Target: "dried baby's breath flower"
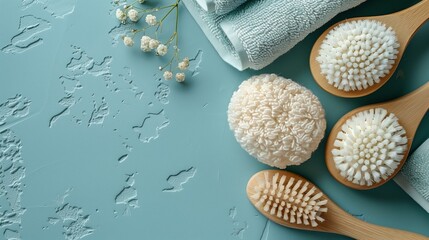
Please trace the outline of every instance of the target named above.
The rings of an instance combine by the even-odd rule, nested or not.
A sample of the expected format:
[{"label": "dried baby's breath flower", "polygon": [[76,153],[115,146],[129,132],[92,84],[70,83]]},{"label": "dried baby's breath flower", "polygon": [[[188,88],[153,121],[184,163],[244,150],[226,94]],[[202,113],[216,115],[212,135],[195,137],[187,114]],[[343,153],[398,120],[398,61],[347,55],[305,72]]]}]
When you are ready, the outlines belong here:
[{"label": "dried baby's breath flower", "polygon": [[139,20],[139,15],[138,11],[134,9],[130,9],[128,12],[128,17],[131,21],[136,22]]},{"label": "dried baby's breath flower", "polygon": [[188,69],[189,65],[189,58],[186,58],[182,60],[182,61],[178,63],[178,68],[183,71],[187,69]]},{"label": "dried baby's breath flower", "polygon": [[149,45],[151,38],[147,36],[142,36],[141,41],[141,45],[140,47],[142,51],[147,52],[151,51],[150,47],[149,46]]},{"label": "dried baby's breath flower", "polygon": [[128,36],[125,36],[123,39],[124,45],[129,47],[133,46],[134,42],[132,38]]},{"label": "dried baby's breath flower", "polygon": [[165,71],[163,75],[164,79],[167,80],[171,80],[173,76],[173,73],[170,71]]},{"label": "dried baby's breath flower", "polygon": [[153,14],[148,14],[145,19],[146,23],[152,26],[155,26],[157,23],[156,16],[152,15]]},{"label": "dried baby's breath flower", "polygon": [[150,49],[156,49],[160,44],[160,42],[158,40],[154,39],[150,39],[149,44]]},{"label": "dried baby's breath flower", "polygon": [[115,14],[117,19],[123,23],[125,23],[127,17],[125,13],[125,12],[120,9],[117,9]]},{"label": "dried baby's breath flower", "polygon": [[[171,58],[167,61],[165,65],[160,66],[158,70],[163,71],[163,76],[165,80],[171,80],[175,75],[177,82],[183,82],[185,79],[185,73],[183,72],[189,68],[190,62],[189,58],[184,58],[180,61],[178,42],[179,42],[179,35],[178,31],[179,21],[179,4],[182,0],[177,0],[172,4],[163,6],[149,7],[148,8],[141,4],[145,3],[145,0],[137,0],[130,4],[122,1],[115,2],[119,5],[123,4],[116,12],[116,18],[123,24],[134,24],[144,17],[145,24],[137,29],[132,29],[128,35],[123,37],[124,46],[132,47],[134,44],[134,38],[141,32],[143,35],[140,40],[140,49],[144,52],[152,53],[152,52],[161,57],[170,54]],[[168,35],[163,34],[163,25],[170,14],[175,14],[175,30]],[[181,72],[175,74],[172,70],[172,66],[176,66]],[[170,48],[172,51],[168,52]]]},{"label": "dried baby's breath flower", "polygon": [[167,54],[168,50],[167,46],[163,44],[159,44],[158,48],[157,46],[156,52],[159,56],[163,56]]},{"label": "dried baby's breath flower", "polygon": [[185,81],[185,73],[179,72],[181,73],[177,73],[176,76],[176,81],[180,83]]},{"label": "dried baby's breath flower", "polygon": [[189,66],[190,61],[188,57],[186,57],[181,61],[183,62],[187,65]]}]

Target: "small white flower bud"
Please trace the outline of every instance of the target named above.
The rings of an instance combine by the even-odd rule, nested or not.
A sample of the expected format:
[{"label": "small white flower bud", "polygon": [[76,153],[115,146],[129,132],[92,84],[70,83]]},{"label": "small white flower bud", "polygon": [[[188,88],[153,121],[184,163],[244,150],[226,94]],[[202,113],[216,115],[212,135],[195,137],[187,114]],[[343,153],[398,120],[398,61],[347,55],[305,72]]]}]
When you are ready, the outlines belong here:
[{"label": "small white flower bud", "polygon": [[141,41],[141,47],[140,45],[141,50],[145,52],[149,52],[151,50],[149,46],[149,41],[150,43],[151,38],[147,36],[142,36]]},{"label": "small white flower bud", "polygon": [[187,69],[189,66],[189,58],[184,58],[181,63],[180,61],[178,64],[178,68],[183,71]]},{"label": "small white flower bud", "polygon": [[177,73],[176,76],[176,81],[180,83],[185,81],[185,73]]},{"label": "small white flower bud", "polygon": [[164,79],[167,80],[171,80],[173,76],[173,73],[170,71],[165,71],[163,75]]},{"label": "small white flower bud", "polygon": [[116,11],[116,15],[115,13],[117,19],[123,23],[125,22],[127,17],[125,13],[120,9],[117,9]]},{"label": "small white flower bud", "polygon": [[124,45],[129,47],[133,46],[134,42],[132,38],[128,36],[125,36],[123,39]]},{"label": "small white flower bud", "polygon": [[159,45],[160,44],[159,41],[155,39],[151,39],[149,42],[149,45],[150,49],[156,49]]},{"label": "small white flower bud", "polygon": [[179,62],[178,64],[178,68],[183,71],[187,69],[188,67],[188,65],[186,63],[182,61],[183,62]]},{"label": "small white flower bud", "polygon": [[147,23],[148,24],[152,26],[156,25],[157,22],[156,17],[156,16],[149,14],[148,14],[145,19],[145,20]]},{"label": "small white flower bud", "polygon": [[134,9],[130,9],[128,12],[128,17],[131,21],[136,22],[140,19],[139,18],[138,11]]},{"label": "small white flower bud", "polygon": [[161,56],[163,56],[167,54],[168,50],[167,46],[163,44],[159,44],[159,45],[156,50],[156,53]]}]

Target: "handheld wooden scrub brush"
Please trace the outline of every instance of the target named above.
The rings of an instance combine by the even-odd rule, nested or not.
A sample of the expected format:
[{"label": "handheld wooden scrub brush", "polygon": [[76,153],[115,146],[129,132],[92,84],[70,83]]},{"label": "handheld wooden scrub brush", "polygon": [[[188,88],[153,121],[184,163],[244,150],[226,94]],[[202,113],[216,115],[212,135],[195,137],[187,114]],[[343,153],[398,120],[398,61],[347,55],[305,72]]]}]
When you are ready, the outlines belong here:
[{"label": "handheld wooden scrub brush", "polygon": [[413,92],[398,99],[383,103],[369,105],[355,109],[348,113],[339,120],[333,128],[327,141],[326,150],[326,162],[328,169],[333,177],[341,183],[349,187],[360,190],[372,189],[382,185],[395,176],[400,170],[405,162],[415,134],[420,122],[429,108],[429,83],[426,84]]},{"label": "handheld wooden scrub brush", "polygon": [[252,204],[265,216],[278,224],[288,227],[305,230],[335,233],[358,239],[367,240],[402,240],[406,239],[421,240],[428,240],[429,238],[418,234],[390,228],[379,226],[365,222],[354,217],[343,210],[331,200],[319,189],[313,184],[300,176],[287,171],[279,170],[266,170],[257,173],[250,178],[247,187],[247,195]]},{"label": "handheld wooden scrub brush", "polygon": [[315,80],[323,89],[332,94],[337,96],[351,98],[365,96],[375,91],[385,84],[391,77],[398,65],[409,42],[417,31],[429,18],[429,0],[423,0],[410,8],[391,14],[379,16],[354,18],[345,20],[333,25],[323,33],[315,43],[310,56],[310,63],[311,71]]}]

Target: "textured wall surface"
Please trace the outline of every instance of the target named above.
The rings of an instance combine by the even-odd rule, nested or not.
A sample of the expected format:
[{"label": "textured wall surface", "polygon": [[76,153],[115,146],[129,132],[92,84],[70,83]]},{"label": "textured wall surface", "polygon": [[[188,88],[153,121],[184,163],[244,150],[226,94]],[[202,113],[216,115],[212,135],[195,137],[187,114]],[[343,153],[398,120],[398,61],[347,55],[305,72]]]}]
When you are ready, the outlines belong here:
[{"label": "textured wall surface", "polygon": [[[161,75],[157,70],[160,61],[152,56],[142,54],[136,45],[133,49],[123,47],[120,36],[130,30],[128,26],[121,26],[114,17],[115,5],[108,1],[60,0],[0,0],[0,239],[64,239],[68,240],[91,239],[149,239],[208,240],[231,239],[266,240],[295,239],[347,239],[340,236],[286,229],[268,221],[249,204],[245,192],[246,181],[257,171],[269,168],[251,157],[239,147],[228,127],[226,112],[230,97],[241,81],[256,73],[275,73],[290,78],[312,90],[320,99],[327,112],[328,130],[345,113],[358,106],[391,99],[412,91],[429,80],[429,48],[427,44],[429,25],[424,26],[414,37],[393,79],[375,94],[361,99],[343,99],[332,96],[320,89],[311,77],[308,60],[311,47],[318,35],[333,22],[352,16],[382,14],[402,9],[418,1],[383,1],[371,0],[355,9],[342,14],[299,44],[291,51],[264,70],[257,72],[238,72],[221,60],[183,6],[180,10],[181,53],[191,58],[191,77],[183,84],[161,80]],[[367,221],[429,235],[429,215],[408,197],[393,181],[378,189],[363,192],[349,189],[334,181],[326,169],[323,156],[325,144],[325,140],[309,162],[289,170],[302,174],[315,183],[341,206],[352,214]],[[413,148],[429,137],[429,118],[425,117],[417,134]]]}]

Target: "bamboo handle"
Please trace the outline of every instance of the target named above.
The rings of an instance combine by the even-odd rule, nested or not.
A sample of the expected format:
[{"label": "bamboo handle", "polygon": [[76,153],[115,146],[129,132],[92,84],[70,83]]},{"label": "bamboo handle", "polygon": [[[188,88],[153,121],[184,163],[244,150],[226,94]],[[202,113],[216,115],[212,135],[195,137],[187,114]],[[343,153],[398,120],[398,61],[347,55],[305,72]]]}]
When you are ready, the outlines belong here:
[{"label": "bamboo handle", "polygon": [[429,0],[422,0],[422,1],[418,3],[413,6],[406,9],[397,13],[400,17],[400,21],[398,21],[398,24],[400,24],[404,27],[408,28],[408,31],[410,31],[410,33],[413,33],[429,19]]},{"label": "bamboo handle", "polygon": [[408,8],[398,12],[386,15],[372,17],[367,18],[381,21],[385,23],[389,26],[393,28],[398,34],[397,35],[399,42],[405,46],[408,42],[422,25],[429,19],[429,0],[422,0],[422,1]]},{"label": "bamboo handle", "polygon": [[[426,84],[419,88],[421,89],[417,90],[416,91],[416,96],[418,93],[419,97],[422,97],[422,101],[427,111],[429,110],[429,82],[426,83]],[[428,11],[429,13],[429,8]],[[429,3],[429,1],[427,2]],[[429,4],[427,5],[429,6]]]},{"label": "bamboo handle", "polygon": [[401,101],[402,103],[402,107],[405,108],[416,107],[426,112],[429,108],[429,82],[428,82],[416,90],[402,97],[397,99],[397,101]]},{"label": "bamboo handle", "polygon": [[360,231],[355,234],[356,239],[359,240],[387,240],[385,239],[394,240],[403,240],[407,239],[411,240],[429,240],[429,237],[424,236],[416,233],[386,227],[378,226],[373,224],[365,223],[366,225],[366,231],[365,233]]},{"label": "bamboo handle", "polygon": [[329,211],[325,222],[319,228],[323,231],[335,233],[350,237],[359,240],[429,240],[429,238],[419,234],[405,231],[397,229],[380,226],[366,222],[350,215],[336,205],[332,201],[328,206]]},{"label": "bamboo handle", "polygon": [[407,20],[418,23],[420,25],[429,19],[429,0],[423,0],[418,3],[410,7],[399,12],[397,13],[403,17],[407,17]]},{"label": "bamboo handle", "polygon": [[414,136],[414,133],[417,129],[423,117],[429,109],[429,81],[426,84],[414,91],[408,94],[393,101],[384,104],[380,106],[395,114],[401,121],[400,122],[407,131],[410,134]]}]

